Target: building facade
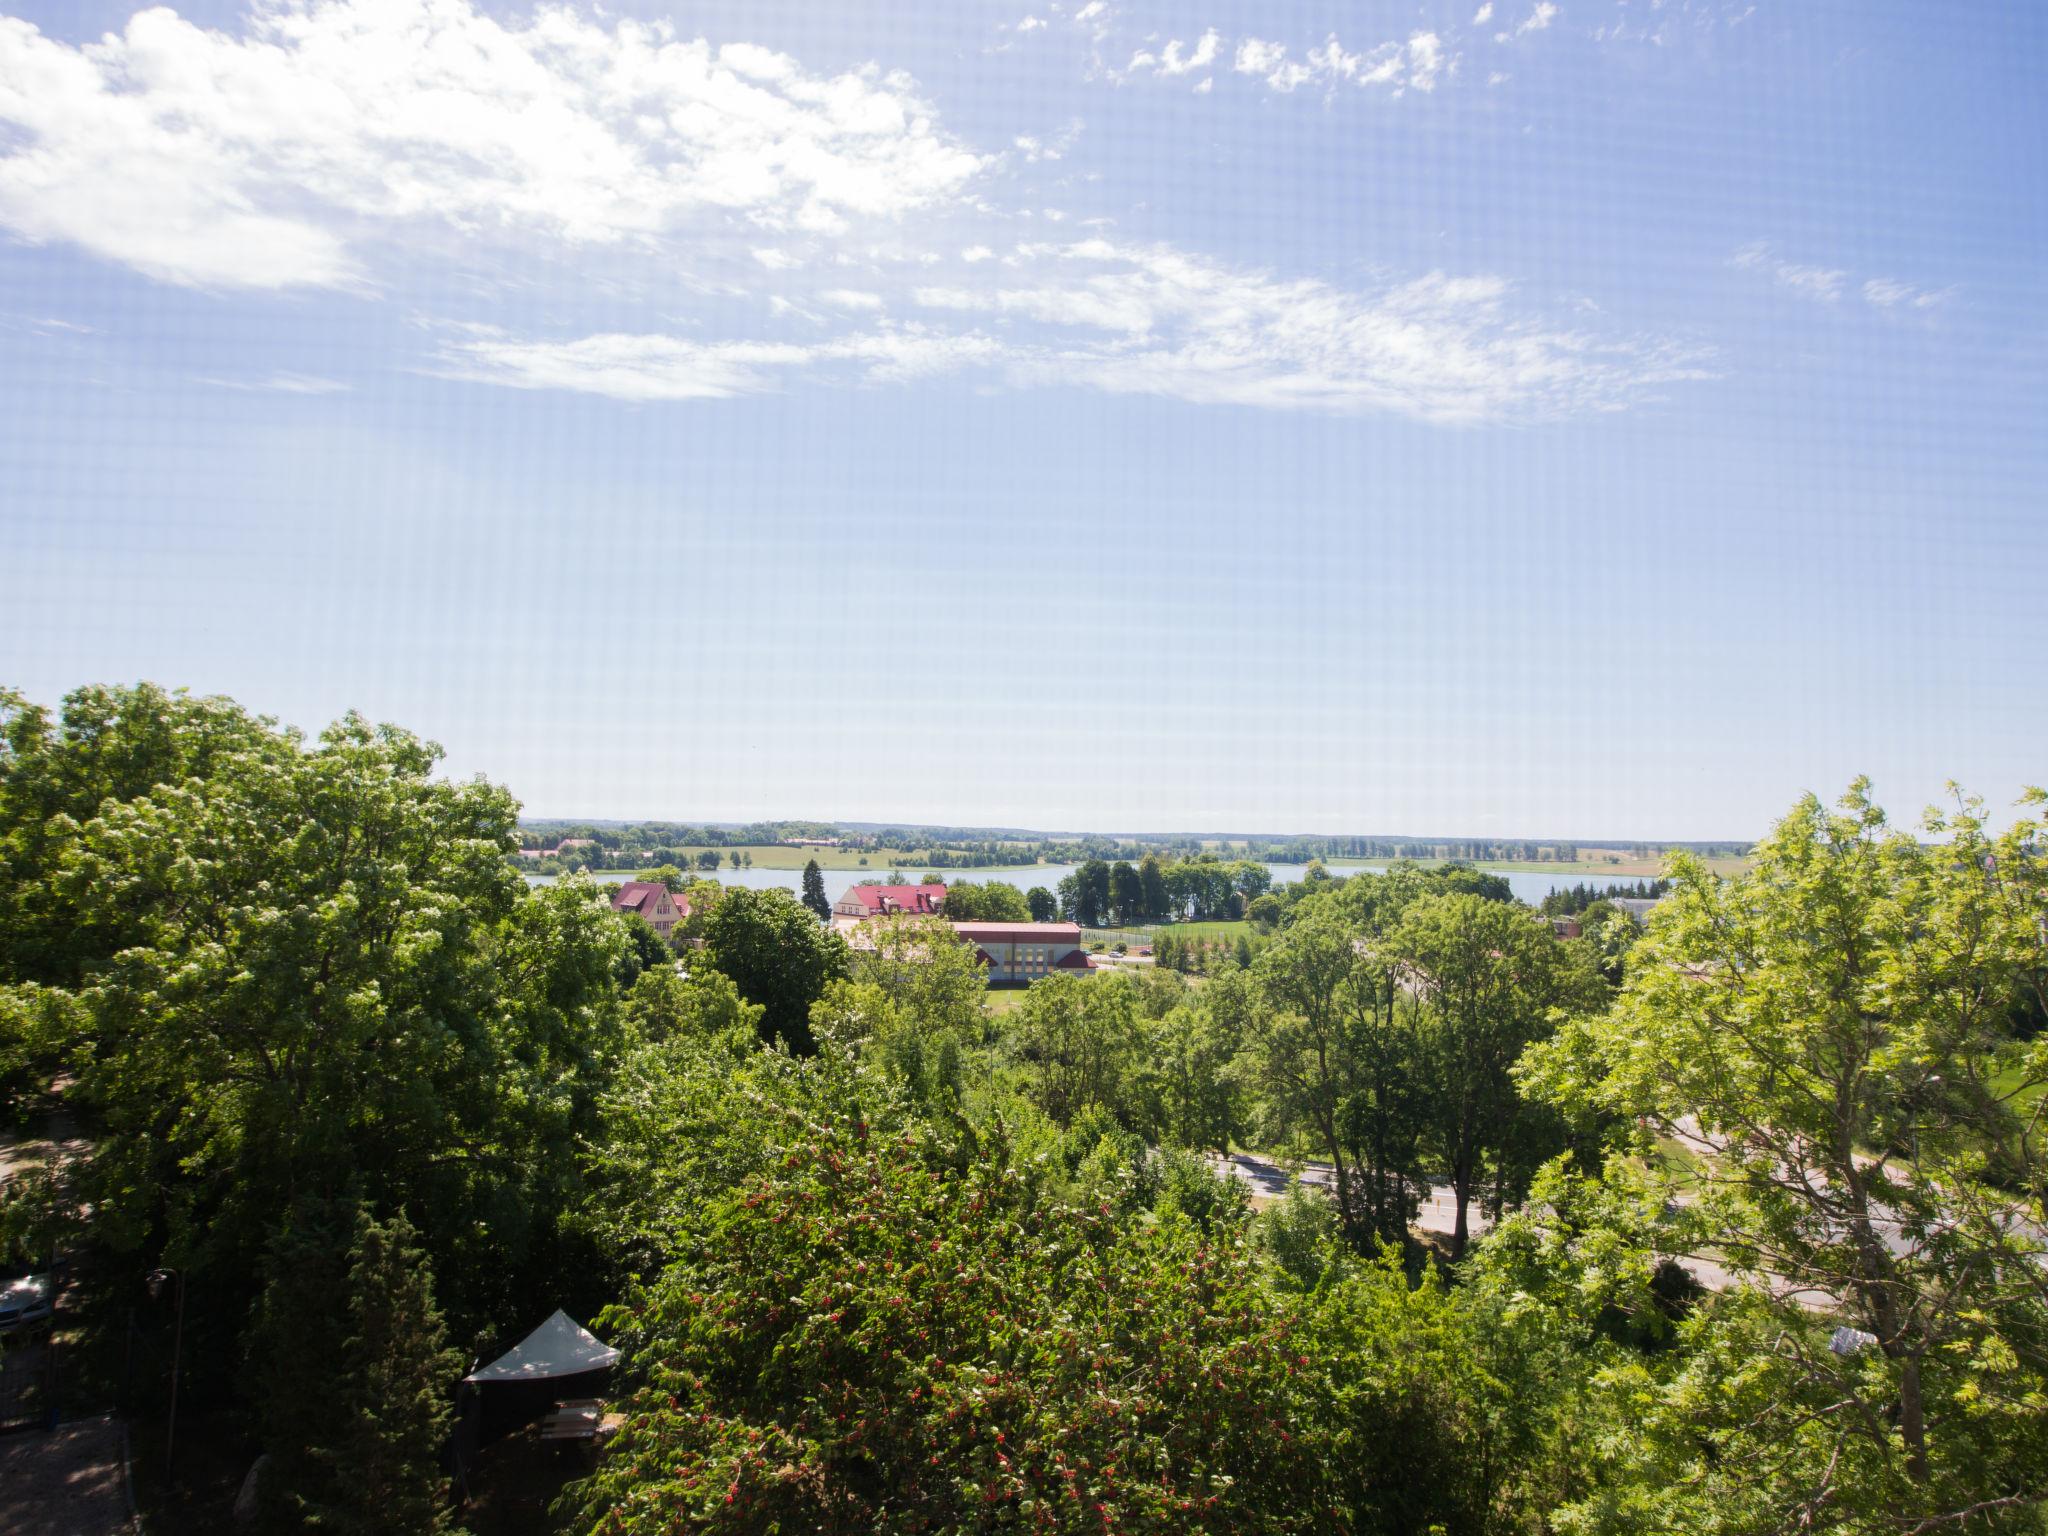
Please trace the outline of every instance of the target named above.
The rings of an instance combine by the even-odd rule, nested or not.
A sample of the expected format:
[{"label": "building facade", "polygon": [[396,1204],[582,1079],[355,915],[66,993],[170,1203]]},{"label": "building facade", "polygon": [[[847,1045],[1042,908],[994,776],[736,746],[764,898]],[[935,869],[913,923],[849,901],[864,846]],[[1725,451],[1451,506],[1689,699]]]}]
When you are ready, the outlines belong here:
[{"label": "building facade", "polygon": [[687,916],[686,907],[659,882],[645,881],[630,881],[621,886],[612,894],[611,905],[615,910],[636,913],[645,919],[664,940],[670,937],[678,921]]},{"label": "building facade", "polygon": [[1094,967],[1082,944],[1081,928],[1073,923],[956,922],[952,926],[957,935],[975,947],[977,958],[985,967],[989,985],[1026,984],[1057,972],[1084,972]]}]

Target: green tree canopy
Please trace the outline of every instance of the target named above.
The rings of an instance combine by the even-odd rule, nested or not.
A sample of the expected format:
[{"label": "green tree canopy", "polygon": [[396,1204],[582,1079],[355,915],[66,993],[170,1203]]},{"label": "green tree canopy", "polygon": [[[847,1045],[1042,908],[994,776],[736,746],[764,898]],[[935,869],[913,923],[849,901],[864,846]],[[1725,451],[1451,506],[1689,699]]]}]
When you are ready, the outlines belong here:
[{"label": "green tree canopy", "polygon": [[819,923],[788,891],[777,889],[758,891],[736,889],[725,892],[703,924],[703,941],[710,964],[733,981],[743,996],[763,1009],[761,1028],[764,1040],[780,1039],[788,1048],[801,1054],[812,1050],[809,1012],[831,982],[847,978],[851,957],[843,937]]},{"label": "green tree canopy", "polygon": [[[1924,840],[1892,830],[1860,780],[1832,814],[1809,796],[1757,847],[1751,868],[1725,881],[1683,855],[1611,1013],[1588,1016],[1530,1054],[1524,1078],[1567,1108],[1602,1111],[1690,1149],[1685,1160],[1617,1164],[1677,1213],[1661,1241],[1667,1252],[1705,1256],[1745,1283],[1697,1319],[1683,1371],[1631,1384],[1644,1408],[1615,1476],[1628,1495],[1581,1507],[1574,1529],[1638,1529],[1644,1521],[1699,1530],[2035,1529],[2048,1483],[2041,1403],[2048,1388],[2048,1324],[2036,1107],[2048,1075],[2048,1045],[2015,1033],[2048,979],[2040,794],[2006,833],[1993,838],[1977,805],[1927,819]],[[1837,1322],[1858,1330],[1844,1350],[1827,1336]]]}]

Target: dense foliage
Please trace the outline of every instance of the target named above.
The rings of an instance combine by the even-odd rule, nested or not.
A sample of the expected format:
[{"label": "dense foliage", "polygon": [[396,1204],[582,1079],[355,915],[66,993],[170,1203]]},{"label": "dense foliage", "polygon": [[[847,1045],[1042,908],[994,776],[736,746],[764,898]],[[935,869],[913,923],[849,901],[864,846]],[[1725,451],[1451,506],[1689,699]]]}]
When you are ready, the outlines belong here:
[{"label": "dense foliage", "polygon": [[[1492,876],[1455,866],[1309,878],[1279,890],[1218,857],[1099,859],[1063,897],[1101,922],[1179,909],[1252,917],[1257,942],[1204,951],[1200,973],[1056,974],[994,1006],[971,952],[942,921],[880,920],[847,942],[786,892],[720,891],[654,865],[691,908],[671,943],[578,878],[534,892],[511,871],[517,807],[502,788],[438,779],[431,745],[350,716],[311,741],[231,705],[145,688],[81,690],[58,715],[8,697],[0,773],[0,1103],[15,1120],[46,1115],[58,1088],[90,1155],[11,1184],[0,1227],[13,1259],[60,1243],[79,1266],[83,1327],[111,1354],[155,1269],[175,1270],[190,1308],[188,1402],[241,1416],[269,1453],[261,1504],[272,1528],[434,1530],[449,1515],[438,1450],[460,1366],[566,1304],[621,1344],[619,1436],[557,1508],[573,1532],[1047,1529],[1499,1533],[2038,1532],[2048,1491],[2048,1308],[2039,1114],[2048,1080],[2048,889],[2038,795],[2000,832],[1968,801],[1910,837],[1890,831],[1861,785],[1835,813],[1803,801],[1732,880],[1682,857],[1648,926],[1590,902],[1583,937],[1563,938]],[[1220,1156],[1251,1147],[1307,1180],[1258,1195]],[[1053,893],[967,885],[966,901],[1037,914]]]}]

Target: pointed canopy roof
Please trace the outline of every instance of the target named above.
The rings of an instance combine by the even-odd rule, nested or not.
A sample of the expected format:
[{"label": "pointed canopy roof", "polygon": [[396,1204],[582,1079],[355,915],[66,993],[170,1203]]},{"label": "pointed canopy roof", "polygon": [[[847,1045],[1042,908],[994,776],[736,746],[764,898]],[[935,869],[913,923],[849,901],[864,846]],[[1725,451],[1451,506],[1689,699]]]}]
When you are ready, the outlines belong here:
[{"label": "pointed canopy roof", "polygon": [[576,1375],[612,1366],[619,1358],[619,1351],[606,1345],[559,1309],[527,1337],[499,1359],[467,1376],[464,1381],[481,1384],[539,1381]]}]

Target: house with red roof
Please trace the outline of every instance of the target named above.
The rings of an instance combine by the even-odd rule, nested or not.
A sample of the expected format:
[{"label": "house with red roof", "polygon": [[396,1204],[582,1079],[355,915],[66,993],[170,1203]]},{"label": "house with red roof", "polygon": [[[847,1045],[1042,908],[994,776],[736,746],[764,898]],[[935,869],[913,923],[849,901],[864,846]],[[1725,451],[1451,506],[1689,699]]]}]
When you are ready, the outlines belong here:
[{"label": "house with red roof", "polygon": [[879,917],[906,916],[937,916],[942,909],[947,890],[945,884],[934,883],[915,885],[855,885],[849,888],[833,907],[835,925],[843,926]]},{"label": "house with red roof", "polygon": [[645,919],[664,940],[669,938],[677,922],[688,915],[687,903],[671,894],[662,882],[635,880],[622,885],[612,894],[611,903],[614,910],[635,913]]},{"label": "house with red roof", "polygon": [[1077,923],[953,922],[952,927],[959,938],[975,947],[977,960],[985,967],[989,985],[1024,985],[1056,972],[1085,972],[1095,967],[1082,945],[1082,931]]}]

